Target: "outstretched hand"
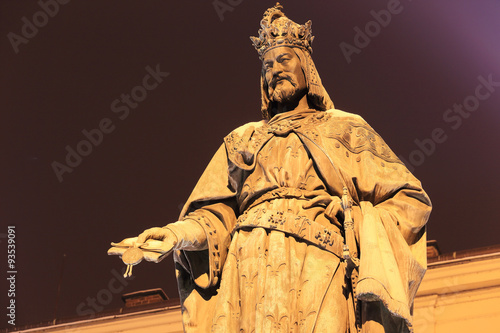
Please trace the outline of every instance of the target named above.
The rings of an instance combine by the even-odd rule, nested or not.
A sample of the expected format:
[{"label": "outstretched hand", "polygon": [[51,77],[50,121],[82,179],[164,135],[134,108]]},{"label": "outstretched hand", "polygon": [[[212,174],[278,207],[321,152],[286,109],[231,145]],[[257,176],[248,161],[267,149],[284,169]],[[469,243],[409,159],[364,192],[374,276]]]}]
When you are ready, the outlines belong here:
[{"label": "outstretched hand", "polygon": [[127,238],[118,243],[111,243],[112,247],[108,251],[108,255],[119,255],[120,259],[129,248],[135,247],[141,250],[144,258],[148,261],[158,263],[169,254],[177,243],[177,237],[170,230],[163,228],[151,228],[146,230],[137,237]]}]

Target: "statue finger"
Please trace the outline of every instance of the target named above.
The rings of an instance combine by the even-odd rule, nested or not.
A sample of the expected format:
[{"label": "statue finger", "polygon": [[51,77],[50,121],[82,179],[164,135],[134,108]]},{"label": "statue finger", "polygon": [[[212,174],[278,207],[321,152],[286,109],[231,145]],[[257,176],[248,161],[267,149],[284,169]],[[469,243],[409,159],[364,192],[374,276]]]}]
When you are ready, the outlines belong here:
[{"label": "statue finger", "polygon": [[160,236],[158,234],[160,229],[162,228],[155,227],[153,228],[147,229],[142,232],[137,238],[136,244],[142,244],[146,242],[147,240],[152,239],[157,239],[162,240]]},{"label": "statue finger", "polygon": [[335,216],[340,213],[343,214],[343,210],[340,202],[334,201],[332,201],[327,207],[325,210],[325,214],[332,217]]},{"label": "statue finger", "polygon": [[129,247],[134,246],[135,242],[137,241],[137,237],[133,237],[131,238],[127,238],[122,240],[121,242],[117,243],[112,242],[111,244],[112,246],[121,247]]},{"label": "statue finger", "polygon": [[330,196],[326,195],[321,195],[323,196],[318,196],[314,198],[308,202],[303,205],[303,208],[307,209],[315,206],[328,206],[332,200]]},{"label": "statue finger", "polygon": [[326,195],[324,190],[313,190],[315,191],[307,192],[305,195],[306,198],[313,198]]},{"label": "statue finger", "polygon": [[108,255],[117,255],[122,256],[123,254],[127,249],[128,248],[122,247],[111,247],[107,252]]},{"label": "statue finger", "polygon": [[145,260],[151,262],[158,263],[162,260],[169,254],[168,252],[162,253],[158,252],[144,251],[143,255]]},{"label": "statue finger", "polygon": [[146,251],[161,251],[164,245],[164,241],[161,241],[153,239],[148,239],[145,243],[139,246],[142,249]]}]

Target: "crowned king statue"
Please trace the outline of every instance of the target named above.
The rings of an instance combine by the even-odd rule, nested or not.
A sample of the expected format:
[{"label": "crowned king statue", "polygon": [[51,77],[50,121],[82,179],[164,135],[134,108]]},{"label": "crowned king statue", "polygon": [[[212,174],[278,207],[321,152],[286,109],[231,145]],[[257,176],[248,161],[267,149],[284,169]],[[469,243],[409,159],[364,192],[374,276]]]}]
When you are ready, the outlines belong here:
[{"label": "crowned king statue", "polygon": [[262,61],[261,86],[263,120],[243,125],[226,136],[189,197],[177,222],[146,230],[137,237],[127,239],[113,246],[108,253],[120,255],[130,268],[142,259],[158,262],[173,251],[182,307],[183,324],[185,332],[408,332],[412,331],[412,305],[418,287],[426,270],[426,225],[431,209],[431,202],[418,181],[379,136],[360,116],[335,109],[321,81],[311,56],[313,39],[310,21],[302,25],[290,21],[278,4],[264,12],[258,37],[250,37]]}]

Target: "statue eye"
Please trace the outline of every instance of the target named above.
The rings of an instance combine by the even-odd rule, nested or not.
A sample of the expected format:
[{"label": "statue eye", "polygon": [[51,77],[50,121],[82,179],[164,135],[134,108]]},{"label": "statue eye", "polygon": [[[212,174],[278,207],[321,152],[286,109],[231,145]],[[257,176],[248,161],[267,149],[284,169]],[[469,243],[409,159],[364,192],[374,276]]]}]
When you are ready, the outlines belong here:
[{"label": "statue eye", "polygon": [[277,59],[278,62],[283,63],[288,61],[292,59],[291,58],[289,54],[285,53],[283,54],[281,54]]},{"label": "statue eye", "polygon": [[264,67],[265,71],[270,71],[268,70],[272,69],[273,65],[273,62],[269,61],[264,63]]}]

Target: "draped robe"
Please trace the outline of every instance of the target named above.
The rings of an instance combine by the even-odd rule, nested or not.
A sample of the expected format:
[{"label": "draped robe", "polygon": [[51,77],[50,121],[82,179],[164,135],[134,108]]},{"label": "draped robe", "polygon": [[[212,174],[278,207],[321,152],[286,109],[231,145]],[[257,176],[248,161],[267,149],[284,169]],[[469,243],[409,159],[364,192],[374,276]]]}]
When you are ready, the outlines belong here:
[{"label": "draped robe", "polygon": [[[355,330],[354,302],[374,304],[396,321],[381,324],[387,327],[399,321],[405,325],[400,331],[411,329],[412,303],[418,287],[426,269],[426,242],[425,227],[431,208],[430,201],[419,182],[404,166],[376,132],[359,116],[336,110],[322,111],[309,110],[279,114],[270,120],[246,124],[229,134],[207,167],[183,209],[180,219],[198,223],[205,231],[207,248],[199,251],[178,250],[174,253],[185,332],[346,332]],[[343,186],[347,188],[354,203],[353,212],[356,239],[360,258],[359,277],[355,293],[345,275],[345,264],[341,258],[343,231],[341,223],[333,223],[324,216],[325,207],[320,204],[308,207],[307,203],[317,195],[342,196]]]}]

